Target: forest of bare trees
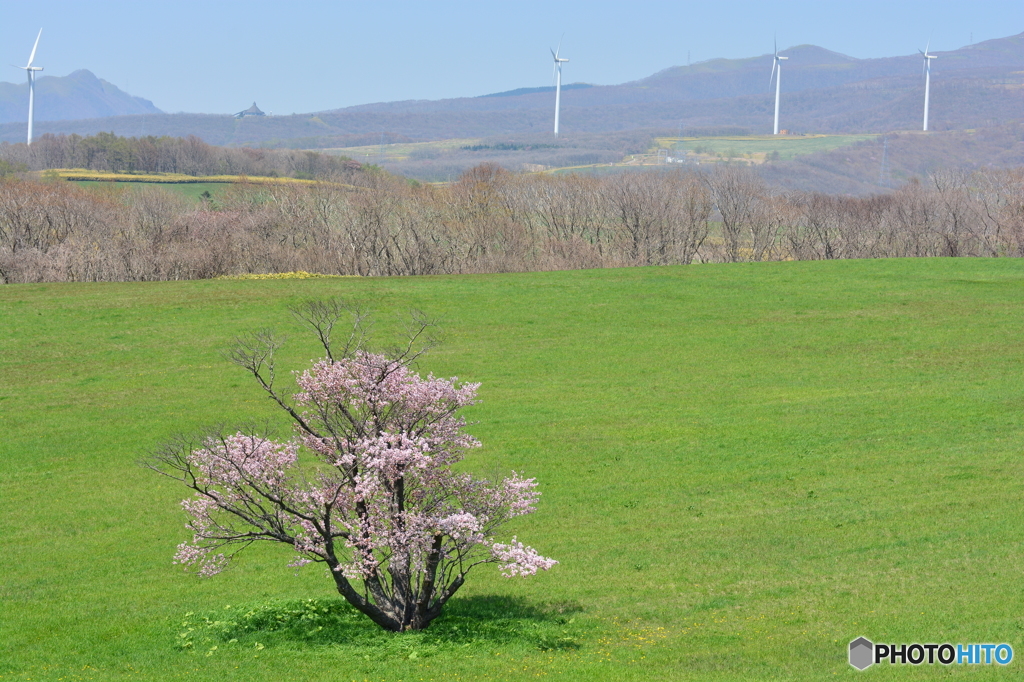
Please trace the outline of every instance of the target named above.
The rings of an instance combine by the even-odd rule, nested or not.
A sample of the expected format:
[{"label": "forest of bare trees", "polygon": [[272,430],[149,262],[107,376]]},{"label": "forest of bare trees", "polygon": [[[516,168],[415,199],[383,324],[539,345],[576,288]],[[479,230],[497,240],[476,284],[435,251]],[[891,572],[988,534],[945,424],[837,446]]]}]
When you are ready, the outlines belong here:
[{"label": "forest of bare trees", "polygon": [[328,182],[305,185],[234,185],[219,196],[217,205],[197,204],[154,186],[129,190],[118,184],[100,191],[58,181],[44,182],[10,178],[0,181],[0,281],[6,283],[52,281],[117,281],[209,278],[223,275],[296,271],[368,276],[519,271],[764,260],[948,256],[1024,256],[1024,171],[941,172],[887,194],[858,198],[809,193],[775,193],[747,168],[723,166],[709,173],[679,172],[624,173],[608,176],[512,174],[493,166],[480,166],[448,185],[417,185],[383,173],[360,173],[358,187]]}]

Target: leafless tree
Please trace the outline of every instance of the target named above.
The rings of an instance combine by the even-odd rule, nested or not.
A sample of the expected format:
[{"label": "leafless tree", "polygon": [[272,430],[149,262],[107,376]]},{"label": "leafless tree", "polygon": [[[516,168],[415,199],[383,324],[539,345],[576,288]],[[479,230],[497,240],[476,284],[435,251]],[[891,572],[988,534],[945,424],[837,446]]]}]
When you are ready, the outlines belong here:
[{"label": "leafless tree", "polygon": [[745,260],[743,251],[745,233],[752,224],[756,202],[766,194],[763,182],[747,167],[727,164],[717,168],[706,177],[713,200],[721,220],[721,230],[726,260],[730,262]]}]

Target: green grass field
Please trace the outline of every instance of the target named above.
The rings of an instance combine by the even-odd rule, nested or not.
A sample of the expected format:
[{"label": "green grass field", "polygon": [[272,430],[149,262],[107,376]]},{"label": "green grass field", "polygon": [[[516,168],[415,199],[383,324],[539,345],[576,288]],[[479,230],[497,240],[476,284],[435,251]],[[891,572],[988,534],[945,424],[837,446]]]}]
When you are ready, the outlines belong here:
[{"label": "green grass field", "polygon": [[797,156],[822,151],[827,151],[876,137],[872,134],[856,135],[761,136],[741,137],[677,138],[657,138],[658,147],[674,150],[685,150],[705,155],[720,155],[724,158],[745,156],[757,160],[763,160],[766,155],[777,151],[781,160],[791,159]]},{"label": "green grass field", "polygon": [[457,150],[463,147],[480,143],[481,139],[473,138],[455,138],[442,140],[423,142],[397,143],[385,143],[382,150],[381,145],[369,145],[350,147],[328,148],[314,150],[321,153],[345,156],[361,163],[377,164],[380,160],[387,161],[403,161],[418,153],[429,155]]},{"label": "green grass field", "polygon": [[202,194],[208,191],[212,198],[216,199],[219,193],[230,187],[232,183],[161,183],[127,182],[89,181],[75,181],[76,185],[93,189],[101,189],[108,188],[113,185],[119,188],[125,188],[131,191],[139,191],[145,188],[151,189],[155,187],[182,196],[191,201],[199,204],[203,199]]},{"label": "green grass field", "polygon": [[[1007,642],[1024,652],[1021,581],[1024,487],[1024,260],[925,259],[745,264],[477,276],[3,286],[0,297],[0,680],[625,680],[906,679],[1009,679],[1020,667],[877,667],[861,674],[846,664],[846,645],[858,635],[885,642]],[[187,537],[178,503],[185,493],[137,463],[175,431],[277,415],[243,373],[218,356],[237,332],[272,325],[289,335],[281,366],[300,369],[317,353],[284,312],[290,303],[331,294],[371,301],[387,330],[395,313],[415,307],[443,317],[448,340],[423,361],[423,370],[483,383],[470,430],[485,443],[466,464],[477,472],[517,470],[540,479],[540,511],[510,529],[560,565],[536,578],[510,582],[484,566],[452,602],[450,613],[423,635],[382,635],[338,605],[326,575],[309,568],[295,575],[287,548],[260,547],[220,576],[203,581],[170,564],[174,548]],[[248,612],[263,628],[241,629]]]}]

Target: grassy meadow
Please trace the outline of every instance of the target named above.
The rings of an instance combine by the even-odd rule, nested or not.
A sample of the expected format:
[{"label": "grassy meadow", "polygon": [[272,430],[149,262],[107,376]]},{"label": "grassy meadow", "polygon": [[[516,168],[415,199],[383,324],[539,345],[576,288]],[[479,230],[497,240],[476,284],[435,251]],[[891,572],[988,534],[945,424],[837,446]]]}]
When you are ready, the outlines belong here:
[{"label": "grassy meadow", "polygon": [[98,181],[88,180],[84,181],[76,181],[77,185],[97,191],[108,191],[113,187],[115,192],[122,189],[129,191],[140,191],[157,187],[162,190],[182,197],[194,203],[199,203],[203,201],[205,193],[209,193],[210,197],[214,199],[226,188],[230,187],[231,183],[156,183],[140,182]]},{"label": "grassy meadow", "polygon": [[777,152],[779,160],[787,160],[802,155],[834,149],[877,137],[873,134],[829,135],[815,134],[809,135],[715,137],[693,138],[657,138],[655,142],[659,148],[695,153],[699,156],[730,158],[749,158],[762,163],[768,155]]},{"label": "grassy meadow", "polygon": [[246,176],[238,175],[219,175],[197,176],[178,173],[119,172],[78,169],[52,169],[32,174],[43,179],[57,179],[82,182],[144,183],[153,184],[200,184],[223,183],[277,184],[316,184],[313,180],[288,177]]},{"label": "grassy meadow", "polygon": [[207,194],[216,200],[217,195],[233,184],[245,183],[256,184],[313,184],[313,181],[288,177],[253,177],[224,175],[218,176],[191,176],[175,173],[119,173],[78,169],[58,169],[37,173],[38,177],[75,182],[79,186],[100,191],[118,190],[136,191],[156,187],[196,203],[202,202]]},{"label": "grassy meadow", "polygon": [[385,145],[370,145],[317,149],[321,153],[345,156],[361,163],[377,164],[381,161],[387,162],[404,161],[419,155],[430,155],[458,150],[466,146],[470,146],[482,142],[477,138],[456,138],[422,142],[410,142],[388,143],[385,137]]},{"label": "grassy meadow", "polygon": [[[0,680],[606,680],[789,680],[862,679],[846,662],[846,643],[861,634],[877,642],[1008,642],[1024,655],[1020,573],[1024,535],[1024,259],[923,259],[744,264],[473,276],[0,286]],[[270,416],[285,434],[289,428],[243,372],[219,356],[238,332],[272,325],[290,337],[280,359],[280,381],[317,355],[315,346],[289,318],[285,307],[306,298],[338,295],[370,302],[379,312],[381,336],[396,327],[395,314],[415,307],[442,318],[447,341],[423,360],[422,370],[483,383],[470,430],[485,443],[465,464],[479,473],[518,471],[540,479],[540,509],[508,529],[560,565],[529,580],[504,580],[494,567],[477,568],[444,617],[423,634],[387,635],[351,615],[315,566],[295,573],[287,547],[252,547],[225,573],[204,581],[171,564],[175,546],[187,538],[178,487],[137,463],[173,433]],[[872,679],[1008,679],[1021,666],[874,667]]]}]

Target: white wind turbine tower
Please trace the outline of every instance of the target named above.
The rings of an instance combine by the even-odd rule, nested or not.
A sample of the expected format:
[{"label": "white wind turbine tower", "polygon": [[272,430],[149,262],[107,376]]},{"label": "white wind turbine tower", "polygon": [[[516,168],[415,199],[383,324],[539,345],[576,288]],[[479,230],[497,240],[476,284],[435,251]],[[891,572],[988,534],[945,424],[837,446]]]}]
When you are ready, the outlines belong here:
[{"label": "white wind turbine tower", "polygon": [[774,135],[779,135],[779,115],[780,93],[781,71],[781,61],[789,58],[780,56],[778,51],[776,39],[772,73],[770,78],[769,87],[774,79],[776,86],[774,121]]},{"label": "white wind turbine tower", "polygon": [[925,77],[925,97],[924,106],[923,131],[928,131],[929,109],[930,83],[930,60],[937,58],[935,55],[929,55],[928,52],[930,45],[930,41],[926,44],[926,48],[923,52],[919,50],[923,58],[923,70]]},{"label": "white wind turbine tower", "polygon": [[27,65],[23,67],[19,67],[27,72],[29,88],[29,106],[28,121],[27,144],[31,145],[33,132],[34,106],[34,75],[36,71],[42,71],[43,67],[36,67],[32,65],[35,57],[42,30],[41,28],[34,45]]},{"label": "white wind turbine tower", "polygon": [[560,95],[561,77],[562,63],[570,61],[566,58],[559,58],[560,45],[560,39],[557,49],[550,51],[554,60],[553,75],[556,79],[556,98],[555,107],[554,130],[554,135],[557,136],[559,131]]}]

